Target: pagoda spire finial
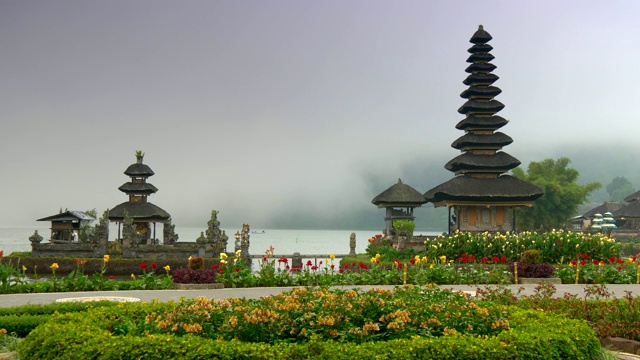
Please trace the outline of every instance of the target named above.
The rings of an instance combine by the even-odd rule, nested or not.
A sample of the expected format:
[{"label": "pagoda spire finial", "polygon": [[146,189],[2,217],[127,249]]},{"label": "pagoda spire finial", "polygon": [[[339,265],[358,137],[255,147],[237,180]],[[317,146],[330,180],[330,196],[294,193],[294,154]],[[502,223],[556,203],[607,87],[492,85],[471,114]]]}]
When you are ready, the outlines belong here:
[{"label": "pagoda spire finial", "polygon": [[137,159],[137,163],[140,164],[144,161],[143,160],[145,153],[140,150],[137,150],[135,154]]}]

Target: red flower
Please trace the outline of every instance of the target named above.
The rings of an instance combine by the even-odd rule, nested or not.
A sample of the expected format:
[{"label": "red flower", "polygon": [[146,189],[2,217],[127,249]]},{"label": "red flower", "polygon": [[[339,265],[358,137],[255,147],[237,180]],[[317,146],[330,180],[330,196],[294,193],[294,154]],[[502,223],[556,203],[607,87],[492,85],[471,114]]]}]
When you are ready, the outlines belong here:
[{"label": "red flower", "polygon": [[240,270],[240,268],[239,267],[235,267],[234,271],[235,269],[235,272],[239,272]]},{"label": "red flower", "polygon": [[288,264],[288,259],[284,257],[281,258],[277,260],[279,261],[277,262],[281,263]]},{"label": "red flower", "polygon": [[311,270],[315,271],[319,268],[317,266],[313,266],[312,265]]},{"label": "red flower", "polygon": [[212,271],[213,270],[216,270],[218,268],[217,265],[216,266],[215,264],[211,266]]},{"label": "red flower", "polygon": [[321,261],[320,260],[319,265],[322,265],[324,263]]},{"label": "red flower", "polygon": [[267,257],[263,257],[262,261],[265,262],[267,262]]},{"label": "red flower", "polygon": [[4,256],[4,251],[0,251],[0,258],[3,258]]},{"label": "red flower", "polygon": [[585,253],[586,254],[582,254],[582,256],[583,260],[587,260],[588,259],[588,255]]},{"label": "red flower", "polygon": [[507,263],[508,261],[507,257],[503,255],[501,258],[501,262],[503,263]]},{"label": "red flower", "polygon": [[344,269],[348,269],[349,267],[348,263],[347,265],[346,263],[344,266]]},{"label": "red flower", "polygon": [[500,259],[496,256],[493,256],[492,258],[492,262],[495,263],[499,263]]},{"label": "red flower", "polygon": [[581,265],[583,265],[583,266],[587,264],[587,260],[586,259],[581,261]]},{"label": "red flower", "polygon": [[622,267],[621,268],[620,266],[616,268],[618,269],[616,270],[621,271]]},{"label": "red flower", "polygon": [[474,255],[472,255],[469,257],[469,261],[471,262],[475,262],[476,258]]},{"label": "red flower", "polygon": [[599,261],[595,259],[591,262],[595,265],[598,265],[599,263]]},{"label": "red flower", "polygon": [[306,266],[312,266],[312,264],[311,260],[308,260],[306,264]]},{"label": "red flower", "polygon": [[576,266],[577,265],[577,261],[575,260],[573,260],[569,263],[573,266]]},{"label": "red flower", "polygon": [[615,257],[611,257],[609,260],[610,263],[615,263],[616,262],[616,258]]},{"label": "red flower", "polygon": [[143,263],[139,263],[141,264],[139,265],[142,270],[146,270],[147,268],[147,264],[145,262],[141,262]]},{"label": "red flower", "polygon": [[151,266],[151,267],[154,271],[155,269],[156,271],[157,265],[156,263],[152,263]]},{"label": "red flower", "polygon": [[333,264],[329,267],[333,270],[335,269],[335,265]]},{"label": "red flower", "polygon": [[111,280],[115,280],[115,276],[114,275],[110,275],[109,278]]},{"label": "red flower", "polygon": [[366,269],[368,268],[367,265],[362,262],[361,263],[360,261],[359,266],[361,269]]},{"label": "red flower", "polygon": [[488,258],[487,257],[483,257],[481,260],[481,261],[482,264],[486,264],[488,262]]},{"label": "red flower", "polygon": [[623,259],[619,258],[617,259],[617,263],[621,264],[624,263]]},{"label": "red flower", "polygon": [[411,264],[415,264],[415,258],[411,258],[410,262]]}]

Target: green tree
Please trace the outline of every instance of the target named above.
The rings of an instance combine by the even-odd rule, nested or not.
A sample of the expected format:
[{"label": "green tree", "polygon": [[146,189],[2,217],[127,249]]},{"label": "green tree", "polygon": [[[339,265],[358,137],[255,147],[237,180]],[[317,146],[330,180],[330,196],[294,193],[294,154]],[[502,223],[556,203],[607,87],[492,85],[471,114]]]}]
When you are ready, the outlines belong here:
[{"label": "green tree", "polygon": [[631,182],[624,177],[620,177],[616,176],[610,183],[605,186],[606,190],[610,197],[610,201],[614,201],[623,202],[624,198],[636,191],[631,183]]},{"label": "green tree", "polygon": [[576,214],[578,206],[586,201],[590,194],[601,187],[600,183],[596,182],[580,185],[576,182],[579,176],[579,171],[568,167],[571,161],[569,158],[563,157],[556,160],[548,159],[538,162],[531,162],[528,166],[526,174],[521,168],[514,169],[512,174],[516,177],[536,185],[544,191],[544,195],[536,201],[532,207],[519,208],[517,212],[517,227],[521,230],[548,230],[556,228],[564,228],[570,218]]}]

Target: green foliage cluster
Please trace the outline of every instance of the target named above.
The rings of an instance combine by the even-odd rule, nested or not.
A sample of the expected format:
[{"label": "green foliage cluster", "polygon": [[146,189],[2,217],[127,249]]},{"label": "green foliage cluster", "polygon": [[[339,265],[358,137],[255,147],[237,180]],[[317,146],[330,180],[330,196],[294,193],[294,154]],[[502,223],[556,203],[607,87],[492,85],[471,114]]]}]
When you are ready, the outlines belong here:
[{"label": "green foliage cluster", "polygon": [[542,257],[539,251],[537,250],[525,250],[520,259],[521,264],[522,263],[529,264],[535,264],[533,265],[540,264],[542,261]]},{"label": "green foliage cluster", "polygon": [[23,337],[27,335],[38,326],[47,322],[56,313],[62,314],[86,311],[93,308],[115,306],[116,302],[106,301],[97,301],[95,302],[79,302],[57,303],[42,305],[32,304],[8,308],[0,308],[0,329],[5,329],[8,333]]},{"label": "green foliage cluster", "polygon": [[[464,358],[593,359],[601,348],[593,330],[584,322],[549,313],[491,304],[483,304],[464,299],[460,295],[422,288],[400,290],[396,297],[379,291],[360,292],[301,289],[311,295],[320,291],[310,304],[321,311],[319,315],[311,311],[301,316],[284,318],[297,333],[288,336],[299,335],[302,328],[316,330],[302,341],[243,342],[239,340],[216,340],[216,334],[233,324],[244,329],[237,332],[240,337],[259,333],[269,336],[265,329],[271,327],[283,333],[270,322],[275,317],[269,311],[278,312],[277,307],[303,308],[307,303],[299,304],[295,293],[289,293],[262,301],[236,299],[227,301],[230,306],[239,301],[238,307],[225,311],[212,312],[213,321],[202,315],[209,307],[222,305],[201,300],[189,303],[196,312],[178,311],[186,308],[187,303],[152,304],[131,304],[109,308],[98,308],[82,314],[62,314],[54,316],[51,321],[32,331],[18,347],[20,359],[92,358],[101,359],[142,358],[147,359],[192,359],[215,358],[252,359],[294,358],[342,359],[346,358],[441,359]],[[349,324],[337,318],[352,315],[339,306],[332,310],[335,301],[355,305],[361,301],[360,312],[353,315],[353,329],[363,330],[368,320],[394,336],[363,341],[356,331],[346,331],[342,340],[329,339],[332,330]],[[411,337],[411,319],[421,316],[420,312],[426,309],[432,317],[431,326],[442,327],[440,332]],[[159,325],[158,316],[163,321],[169,321],[168,328],[179,323],[177,331],[164,333],[146,333]],[[436,316],[456,309],[466,309],[461,316]],[[497,327],[493,329],[482,321],[489,316]],[[248,315],[248,319],[237,318],[236,310]],[[210,330],[203,321],[218,324]],[[367,327],[371,333],[377,333],[372,323]],[[436,325],[437,321],[447,321],[448,326]],[[420,303],[428,300],[435,302],[416,307]],[[474,331],[487,332],[479,337]],[[467,311],[473,312],[473,316],[465,316]],[[202,329],[188,332],[184,329]],[[169,319],[170,313],[178,317]]]},{"label": "green foliage cluster", "polygon": [[588,323],[600,339],[618,337],[640,341],[640,328],[637,323],[640,318],[640,297],[633,297],[629,291],[623,298],[611,299],[611,294],[606,285],[600,284],[587,285],[584,289],[585,293],[583,298],[570,294],[560,297],[555,296],[557,290],[552,284],[544,283],[537,287],[534,295],[521,297],[519,293],[515,294],[507,288],[495,287],[482,290],[478,288],[477,297],[479,301],[487,301],[493,304],[511,305],[526,309],[549,312]]},{"label": "green foliage cluster", "polygon": [[441,235],[425,242],[426,258],[436,258],[443,255],[450,259],[456,259],[465,254],[473,255],[478,259],[485,257],[490,258],[494,256],[506,256],[509,261],[518,261],[526,250],[538,250],[542,261],[557,264],[575,258],[577,253],[586,254],[592,259],[603,260],[619,256],[621,245],[613,239],[600,234],[575,233],[570,231],[553,230],[545,233],[530,232],[497,234],[483,233],[456,232],[450,236]]},{"label": "green foliage cluster", "polygon": [[409,240],[413,237],[413,233],[416,225],[414,221],[408,220],[394,220],[392,225],[393,227],[394,233],[397,235],[403,235],[407,237],[407,240]]},{"label": "green foliage cluster", "polygon": [[525,207],[517,209],[517,228],[523,230],[548,230],[566,227],[567,221],[576,214],[579,205],[585,202],[590,194],[601,187],[600,183],[595,182],[582,185],[577,183],[579,172],[573,168],[569,168],[570,159],[563,157],[556,160],[548,159],[538,162],[532,162],[528,165],[526,174],[521,168],[513,168],[513,175],[518,178],[531,183],[539,187],[544,191],[544,195],[535,201],[533,207]]},{"label": "green foliage cluster", "polygon": [[[78,269],[78,264],[79,260],[85,262],[82,266],[82,271],[87,274],[100,273],[102,269],[103,262],[103,258],[91,258],[81,259],[70,257],[31,257],[29,252],[17,255],[14,251],[11,255],[0,258],[0,264],[9,265],[20,270],[25,266],[27,274],[38,276],[47,276],[52,275],[51,264],[55,262],[60,266],[56,269],[56,274],[67,274]],[[186,268],[188,262],[184,259],[167,259],[157,260],[157,266],[155,270],[151,268],[153,261],[147,261],[148,268],[144,270],[140,267],[141,259],[124,258],[116,256],[111,256],[105,275],[108,276],[112,275],[119,276],[141,275],[147,272],[154,272],[159,275],[164,273],[163,267],[169,265],[171,269]],[[219,260],[208,258],[204,260],[204,267],[209,268],[213,265],[217,265]]]},{"label": "green foliage cluster", "polygon": [[107,266],[108,261],[102,261],[102,268],[100,272],[96,272],[90,276],[84,273],[84,264],[86,260],[76,259],[76,268],[66,275],[58,276],[55,271],[60,266],[54,262],[48,268],[53,272],[49,279],[32,279],[27,277],[27,267],[17,268],[10,264],[4,265],[0,263],[0,294],[21,293],[35,293],[81,291],[111,290],[166,289],[171,288],[172,280],[167,270],[164,275],[156,275],[154,271],[146,272],[147,267],[146,263],[139,263],[142,274],[138,275],[131,274],[132,281],[115,281],[115,277],[106,278]]},{"label": "green foliage cluster", "polygon": [[610,197],[610,201],[621,202],[629,195],[635,192],[635,190],[632,184],[629,180],[624,177],[620,177],[616,176],[610,183],[605,186],[606,190]]}]

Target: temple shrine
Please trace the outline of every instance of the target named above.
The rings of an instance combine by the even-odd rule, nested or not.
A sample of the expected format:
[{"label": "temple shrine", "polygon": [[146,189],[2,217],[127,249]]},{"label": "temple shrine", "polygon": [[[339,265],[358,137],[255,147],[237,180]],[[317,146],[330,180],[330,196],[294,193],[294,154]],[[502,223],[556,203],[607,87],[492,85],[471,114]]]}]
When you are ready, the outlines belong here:
[{"label": "temple shrine", "polygon": [[454,173],[455,177],[433,188],[425,193],[426,200],[433,203],[436,207],[445,206],[449,209],[449,233],[455,230],[477,232],[515,231],[515,207],[531,206],[536,199],[543,195],[543,191],[534,185],[507,174],[508,171],[520,165],[521,162],[501,149],[513,142],[512,137],[497,131],[509,122],[496,114],[505,107],[501,102],[494,99],[502,90],[492,85],[499,77],[491,72],[497,67],[490,62],[495,58],[490,52],[493,48],[488,43],[493,37],[480,26],[469,41],[474,45],[467,50],[471,54],[467,60],[470,64],[465,71],[469,74],[463,83],[469,87],[459,95],[467,100],[457,112],[467,116],[457,124],[456,128],[466,133],[450,145],[463,153],[447,163],[444,168]]},{"label": "temple shrine", "polygon": [[171,216],[166,211],[148,201],[148,196],[157,192],[158,190],[155,186],[147,182],[148,177],[155,175],[149,166],[143,163],[144,153],[137,151],[136,154],[137,161],[126,169],[124,173],[132,179],[119,187],[119,190],[128,195],[129,200],[116,206],[110,210],[108,216],[110,221],[118,223],[118,238],[121,238],[121,226],[125,218],[125,214],[133,219],[135,225],[136,231],[140,237],[140,243],[146,245],[150,238],[155,242],[156,236],[156,222],[165,223]]},{"label": "temple shrine", "polygon": [[398,182],[381,193],[372,200],[372,203],[380,208],[385,208],[385,229],[386,235],[392,234],[393,220],[406,220],[415,221],[415,217],[413,213],[414,208],[419,207],[426,202],[425,196],[407,184],[402,183],[401,179],[398,179]]}]

